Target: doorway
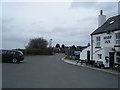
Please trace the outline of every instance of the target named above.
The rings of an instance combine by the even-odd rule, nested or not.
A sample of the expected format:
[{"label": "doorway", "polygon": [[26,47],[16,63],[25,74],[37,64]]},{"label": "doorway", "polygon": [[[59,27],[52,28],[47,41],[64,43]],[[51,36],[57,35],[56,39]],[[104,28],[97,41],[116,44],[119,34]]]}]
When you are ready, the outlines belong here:
[{"label": "doorway", "polygon": [[87,51],[87,62],[90,62],[90,51]]},{"label": "doorway", "polygon": [[114,52],[110,52],[109,55],[109,66],[113,68],[114,64]]}]

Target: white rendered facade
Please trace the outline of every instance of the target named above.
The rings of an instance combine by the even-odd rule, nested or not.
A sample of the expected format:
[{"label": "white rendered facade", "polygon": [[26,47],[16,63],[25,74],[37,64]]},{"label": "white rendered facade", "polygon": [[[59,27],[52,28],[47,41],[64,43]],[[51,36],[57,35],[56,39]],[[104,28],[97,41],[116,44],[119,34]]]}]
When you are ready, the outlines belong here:
[{"label": "white rendered facade", "polygon": [[91,44],[92,44],[91,51],[92,51],[91,56],[92,58],[91,59],[95,61],[97,64],[97,61],[102,60],[103,63],[105,67],[110,67],[112,62],[112,64],[119,63],[120,63],[120,30],[117,30],[112,32],[106,33],[96,34],[91,36],[92,41]]}]

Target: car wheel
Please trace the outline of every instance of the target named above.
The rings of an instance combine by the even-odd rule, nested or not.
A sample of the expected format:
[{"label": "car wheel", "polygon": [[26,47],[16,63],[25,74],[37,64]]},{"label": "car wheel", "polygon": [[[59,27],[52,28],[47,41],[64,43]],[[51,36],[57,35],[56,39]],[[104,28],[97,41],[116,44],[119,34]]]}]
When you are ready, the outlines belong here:
[{"label": "car wheel", "polygon": [[18,60],[15,58],[13,58],[12,61],[13,63],[17,63]]},{"label": "car wheel", "polygon": [[17,62],[18,63],[20,63],[19,59]]}]

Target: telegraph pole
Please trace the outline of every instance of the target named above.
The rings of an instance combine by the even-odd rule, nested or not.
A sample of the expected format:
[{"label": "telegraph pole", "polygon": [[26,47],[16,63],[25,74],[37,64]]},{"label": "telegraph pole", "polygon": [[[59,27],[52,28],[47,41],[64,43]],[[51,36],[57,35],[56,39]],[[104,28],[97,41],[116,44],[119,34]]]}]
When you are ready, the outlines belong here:
[{"label": "telegraph pole", "polygon": [[50,39],[49,43],[49,47],[52,47],[52,40],[54,39]]}]

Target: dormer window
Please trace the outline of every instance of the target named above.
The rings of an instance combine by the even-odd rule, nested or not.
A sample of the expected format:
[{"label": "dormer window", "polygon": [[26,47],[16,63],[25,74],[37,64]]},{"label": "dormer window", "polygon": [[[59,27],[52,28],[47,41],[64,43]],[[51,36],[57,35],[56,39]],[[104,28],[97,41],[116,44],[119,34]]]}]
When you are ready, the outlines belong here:
[{"label": "dormer window", "polygon": [[115,21],[116,20],[112,20],[112,22],[111,20],[109,24],[113,24]]}]

